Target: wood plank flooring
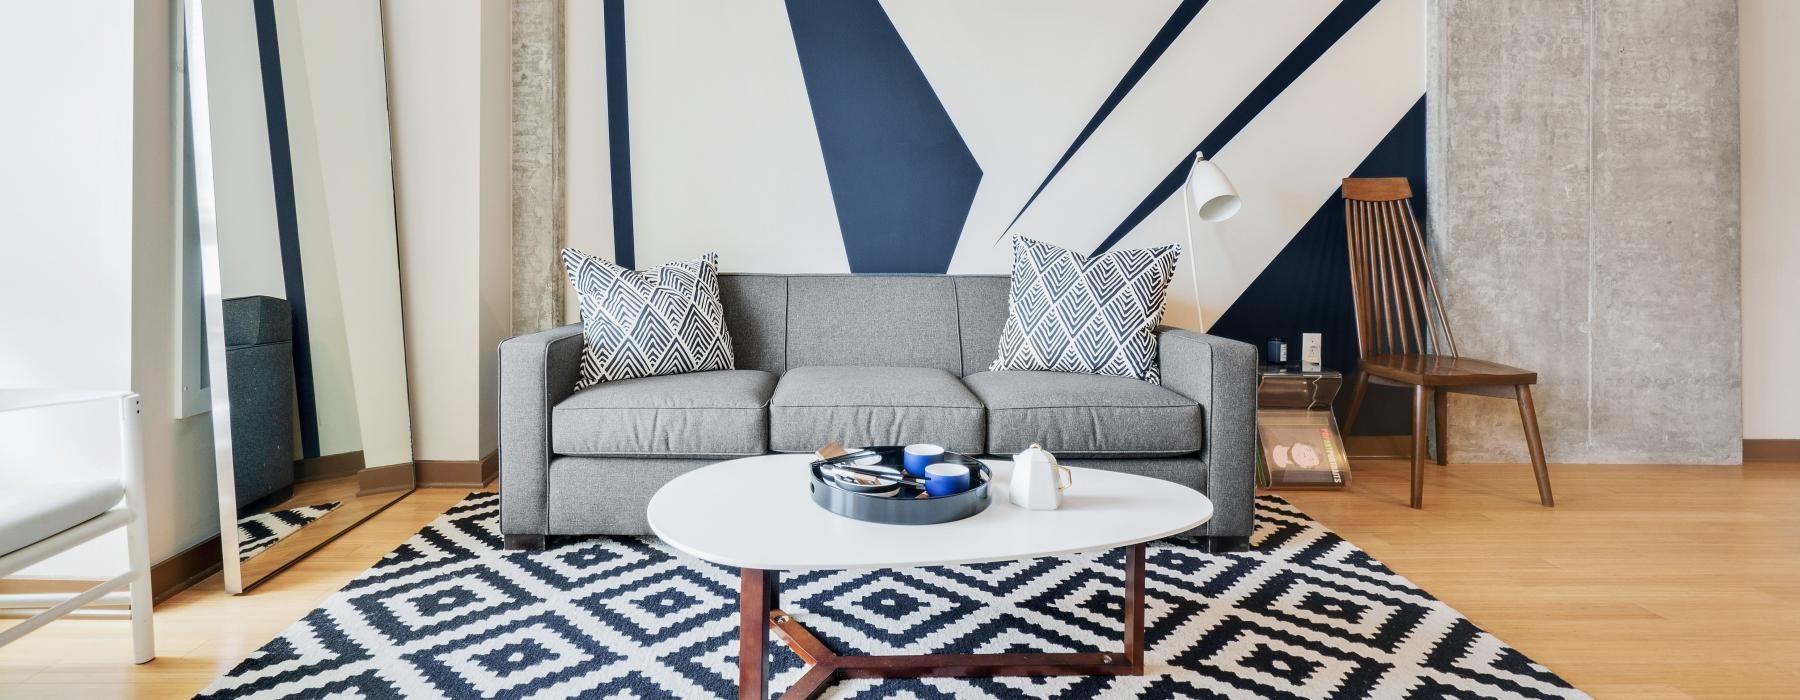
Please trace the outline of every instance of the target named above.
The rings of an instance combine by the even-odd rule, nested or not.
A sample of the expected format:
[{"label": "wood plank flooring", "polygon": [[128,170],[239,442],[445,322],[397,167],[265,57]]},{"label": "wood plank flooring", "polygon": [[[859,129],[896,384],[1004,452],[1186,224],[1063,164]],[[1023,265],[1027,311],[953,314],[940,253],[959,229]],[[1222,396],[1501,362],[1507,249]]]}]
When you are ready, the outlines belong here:
[{"label": "wood plank flooring", "polygon": [[[1428,466],[1424,511],[1407,508],[1407,469],[1402,461],[1358,461],[1349,491],[1283,491],[1281,495],[1510,643],[1599,698],[1800,697],[1800,474],[1800,463],[1734,467],[1552,465],[1558,508],[1540,508],[1528,465]],[[243,597],[227,596],[215,576],[157,607],[158,660],[144,667],[129,664],[129,627],[121,620],[62,620],[0,650],[0,697],[153,698],[188,697],[293,622],[465,494],[468,489],[422,489]]]}]

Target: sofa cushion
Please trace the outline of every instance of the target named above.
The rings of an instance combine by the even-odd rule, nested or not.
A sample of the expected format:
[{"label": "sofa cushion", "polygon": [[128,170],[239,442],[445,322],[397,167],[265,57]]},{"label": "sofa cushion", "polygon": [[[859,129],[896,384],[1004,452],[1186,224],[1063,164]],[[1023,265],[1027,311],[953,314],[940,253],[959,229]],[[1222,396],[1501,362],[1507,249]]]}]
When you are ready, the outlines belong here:
[{"label": "sofa cushion", "polygon": [[28,478],[21,482],[10,483],[0,498],[0,556],[22,549],[102,514],[118,504],[125,494],[119,481],[108,479],[51,479],[38,481]]},{"label": "sofa cushion", "polygon": [[576,392],[553,408],[551,420],[552,446],[555,454],[588,456],[727,457],[765,454],[768,450],[768,402],[777,382],[774,374],[755,370],[723,370],[610,381]]},{"label": "sofa cushion", "polygon": [[990,370],[1044,370],[1121,376],[1158,383],[1156,329],[1164,311],[1167,291],[1180,250],[1179,244],[1132,250],[1116,250],[1090,257],[1081,252],[1018,236],[1014,241],[1014,259],[1008,304],[1008,314]]},{"label": "sofa cushion", "polygon": [[697,259],[669,263],[637,272],[573,249],[563,249],[564,269],[578,296],[584,336],[583,354],[577,391],[606,381],[735,368],[733,347],[719,293],[717,255],[709,253]]},{"label": "sofa cushion", "polygon": [[807,366],[792,369],[781,378],[770,404],[770,446],[778,452],[809,452],[836,440],[849,447],[934,443],[954,451],[977,455],[985,451],[983,406],[955,375],[940,369],[913,367],[873,367]]},{"label": "sofa cushion", "polygon": [[1204,444],[1201,408],[1197,402],[1166,388],[1130,378],[1046,371],[1004,371],[973,374],[963,381],[988,408],[987,450],[1001,456],[1018,452],[1037,442],[1060,457],[1116,458],[1178,456],[1197,452]]}]

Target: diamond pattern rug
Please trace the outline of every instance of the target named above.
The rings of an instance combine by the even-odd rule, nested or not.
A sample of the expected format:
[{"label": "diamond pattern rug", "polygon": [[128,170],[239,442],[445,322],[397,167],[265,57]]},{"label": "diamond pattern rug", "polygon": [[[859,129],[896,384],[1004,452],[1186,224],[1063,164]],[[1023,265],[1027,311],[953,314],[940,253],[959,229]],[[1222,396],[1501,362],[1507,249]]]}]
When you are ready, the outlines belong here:
[{"label": "diamond pattern rug", "polygon": [[[368,697],[635,698],[736,697],[737,571],[680,555],[652,538],[568,538],[544,552],[504,552],[497,529],[498,495],[474,493],[201,693],[206,698]],[[1147,551],[1147,675],[1138,677],[857,680],[839,682],[826,697],[1241,698],[1565,698],[1586,696],[1279,498],[1260,496],[1252,552],[1212,556],[1183,538],[1152,542]],[[892,654],[1111,650],[1121,645],[1122,551],[1094,555],[917,569],[783,574],[783,606],[839,652]],[[774,689],[790,685],[803,670],[798,657],[778,646],[772,666]]]}]

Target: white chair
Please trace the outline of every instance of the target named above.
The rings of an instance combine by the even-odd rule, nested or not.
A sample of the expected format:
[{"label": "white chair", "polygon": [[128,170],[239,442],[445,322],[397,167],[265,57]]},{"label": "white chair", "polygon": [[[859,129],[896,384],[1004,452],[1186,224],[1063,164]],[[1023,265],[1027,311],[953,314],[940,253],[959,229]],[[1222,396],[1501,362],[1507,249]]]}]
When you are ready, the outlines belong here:
[{"label": "white chair", "polygon": [[126,528],[130,569],[81,593],[31,594],[0,594],[0,609],[33,615],[26,620],[0,632],[1,647],[54,620],[92,604],[127,604],[132,624],[135,663],[146,663],[154,658],[149,561],[139,418],[139,399],[135,393],[104,393],[14,389],[0,389],[0,413],[95,401],[117,401],[123,470],[119,479],[70,478],[47,468],[45,478],[9,483],[0,494],[0,578],[8,577],[27,567],[122,527]]}]

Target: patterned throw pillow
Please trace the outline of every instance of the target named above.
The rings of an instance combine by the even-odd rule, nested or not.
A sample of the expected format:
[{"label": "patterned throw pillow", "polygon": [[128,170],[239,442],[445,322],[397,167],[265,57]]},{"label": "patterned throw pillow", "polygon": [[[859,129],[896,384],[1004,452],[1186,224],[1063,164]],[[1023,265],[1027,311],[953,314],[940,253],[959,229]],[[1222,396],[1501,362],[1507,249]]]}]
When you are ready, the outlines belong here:
[{"label": "patterned throw pillow", "polygon": [[989,370],[1040,370],[1122,376],[1158,383],[1155,329],[1163,315],[1166,293],[1180,253],[1179,244],[1139,250],[1114,251],[1090,258],[1073,251],[1022,237],[1015,237],[1007,320],[999,340],[999,356]]},{"label": "patterned throw pillow", "polygon": [[697,259],[666,264],[638,272],[573,249],[564,249],[562,256],[566,272],[579,297],[585,344],[576,391],[603,382],[633,378],[735,368],[732,346],[719,295],[717,256],[710,253]]}]

